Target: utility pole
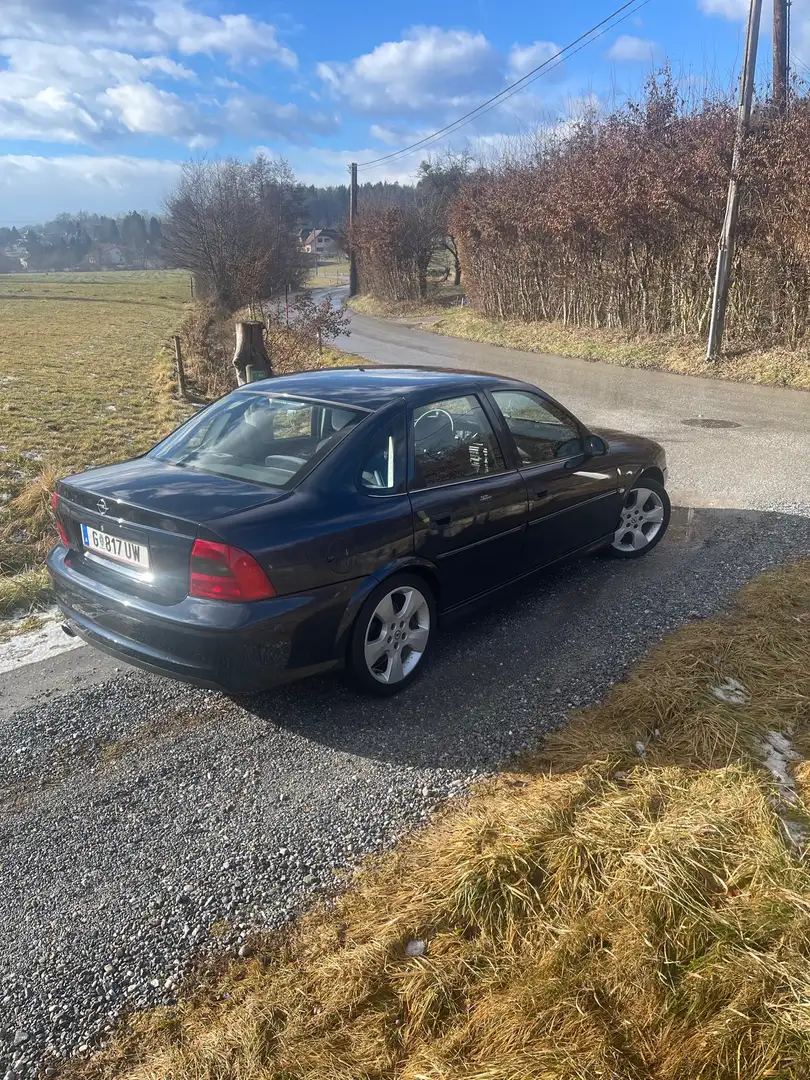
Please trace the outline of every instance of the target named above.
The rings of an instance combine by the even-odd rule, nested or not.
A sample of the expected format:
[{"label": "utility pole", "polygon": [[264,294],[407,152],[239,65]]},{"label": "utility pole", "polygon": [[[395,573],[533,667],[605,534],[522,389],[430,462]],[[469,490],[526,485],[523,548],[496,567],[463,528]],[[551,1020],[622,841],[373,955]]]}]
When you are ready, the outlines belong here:
[{"label": "utility pole", "polygon": [[779,115],[783,115],[787,112],[788,98],[788,79],[789,71],[788,48],[788,0],[773,0],[773,88],[774,104]]},{"label": "utility pole", "polygon": [[358,203],[357,170],[357,163],[351,163],[350,168],[349,215],[350,247],[350,253],[349,296],[355,296],[358,291],[358,280],[356,254],[352,233],[354,227],[356,223]]},{"label": "utility pole", "polygon": [[744,61],[740,81],[740,92],[733,155],[726,210],[719,246],[706,361],[713,362],[719,358],[722,344],[739,214],[740,182],[743,149],[750,123],[754,86],[758,42],[762,5],[762,0],[750,0]]}]

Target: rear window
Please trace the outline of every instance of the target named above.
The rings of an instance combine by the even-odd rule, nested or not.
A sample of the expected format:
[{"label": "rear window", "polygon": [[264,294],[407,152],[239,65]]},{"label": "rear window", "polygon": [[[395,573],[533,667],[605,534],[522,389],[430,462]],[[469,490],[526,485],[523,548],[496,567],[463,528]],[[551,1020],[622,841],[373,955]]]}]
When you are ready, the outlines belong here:
[{"label": "rear window", "polygon": [[207,409],[196,419],[185,425],[154,449],[151,456],[175,465],[242,480],[248,480],[278,487],[290,487],[313,462],[323,457],[366,414],[358,410],[245,392],[225,397]]}]

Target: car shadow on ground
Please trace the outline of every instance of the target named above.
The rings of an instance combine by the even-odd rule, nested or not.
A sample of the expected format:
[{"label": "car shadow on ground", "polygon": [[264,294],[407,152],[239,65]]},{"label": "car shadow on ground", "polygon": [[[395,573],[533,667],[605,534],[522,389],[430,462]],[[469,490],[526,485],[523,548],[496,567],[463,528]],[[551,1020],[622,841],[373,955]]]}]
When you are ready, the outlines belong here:
[{"label": "car shadow on ground", "polygon": [[414,767],[490,770],[537,741],[547,731],[562,722],[571,709],[596,702],[623,673],[669,630],[720,610],[734,590],[762,570],[810,552],[810,517],[773,512],[677,507],[666,539],[649,556],[630,562],[592,556],[539,574],[487,608],[456,621],[440,636],[428,669],[413,686],[393,698],[378,699],[361,696],[334,677],[313,679],[265,693],[235,699],[241,709],[270,725],[346,753]]}]

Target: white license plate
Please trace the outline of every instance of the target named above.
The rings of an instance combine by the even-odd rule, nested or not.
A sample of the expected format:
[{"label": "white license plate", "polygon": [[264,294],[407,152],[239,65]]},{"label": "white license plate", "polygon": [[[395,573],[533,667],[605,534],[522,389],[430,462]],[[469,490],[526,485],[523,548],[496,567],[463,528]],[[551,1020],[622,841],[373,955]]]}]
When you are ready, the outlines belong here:
[{"label": "white license plate", "polygon": [[109,533],[101,531],[81,523],[82,538],[84,546],[92,552],[127,565],[144,569],[149,569],[149,553],[145,544],[126,540]]}]

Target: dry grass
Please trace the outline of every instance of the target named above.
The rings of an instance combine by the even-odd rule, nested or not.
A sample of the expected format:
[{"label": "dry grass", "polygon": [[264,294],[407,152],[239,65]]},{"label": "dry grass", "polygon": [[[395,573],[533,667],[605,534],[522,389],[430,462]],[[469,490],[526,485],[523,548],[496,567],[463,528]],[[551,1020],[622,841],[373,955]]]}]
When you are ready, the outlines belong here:
[{"label": "dry grass", "polygon": [[90,274],[13,275],[0,278],[0,598],[0,615],[39,601],[44,577],[38,567],[54,536],[47,500],[57,476],[141,453],[171,429],[186,411],[175,396],[169,344],[189,294],[186,274],[140,271]]},{"label": "dry grass", "polygon": [[[298,923],[287,937],[258,942],[254,959],[228,961],[193,981],[179,1004],[132,1017],[109,1048],[66,1070],[70,1077],[145,1080],[715,1080],[799,1080],[810,1075],[810,864],[786,836],[780,788],[760,766],[762,735],[780,730],[800,744],[810,738],[810,560],[766,575],[742,591],[731,614],[685,628],[663,641],[599,706],[577,715],[519,769],[481,785],[467,801],[366,869],[332,909],[320,909]],[[733,705],[713,697],[712,688],[731,677],[745,684],[746,703]],[[800,797],[789,813],[806,825],[807,766],[796,770]],[[404,947],[412,938],[428,943],[424,956],[409,958]]]},{"label": "dry grass", "polygon": [[[444,291],[440,290],[424,305],[389,305],[366,296],[354,298],[349,302],[356,311],[381,317],[424,317],[429,320],[422,328],[438,334],[527,351],[553,354],[606,362],[619,365],[758,384],[810,389],[810,355],[807,348],[793,352],[787,349],[733,348],[721,363],[710,365],[705,362],[705,342],[690,338],[654,337],[633,338],[620,331],[565,326],[555,322],[524,322],[488,318],[468,307],[447,302]],[[457,291],[450,290],[451,297],[457,297]]]}]

